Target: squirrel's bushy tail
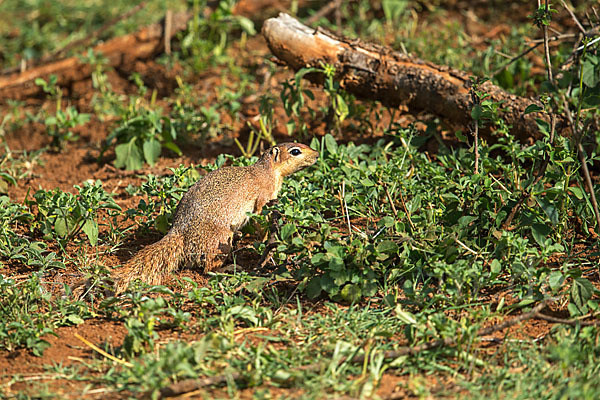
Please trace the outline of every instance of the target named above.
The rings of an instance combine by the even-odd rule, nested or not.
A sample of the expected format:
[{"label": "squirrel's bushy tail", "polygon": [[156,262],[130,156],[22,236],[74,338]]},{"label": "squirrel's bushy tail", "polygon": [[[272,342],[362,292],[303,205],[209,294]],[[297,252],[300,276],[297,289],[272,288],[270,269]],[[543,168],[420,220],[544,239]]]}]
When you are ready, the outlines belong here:
[{"label": "squirrel's bushy tail", "polygon": [[151,285],[160,285],[179,265],[183,255],[184,249],[184,239],[183,235],[176,233],[169,233],[159,241],[142,249],[120,269],[115,272],[115,294],[119,294],[125,291],[131,282],[137,279]]}]

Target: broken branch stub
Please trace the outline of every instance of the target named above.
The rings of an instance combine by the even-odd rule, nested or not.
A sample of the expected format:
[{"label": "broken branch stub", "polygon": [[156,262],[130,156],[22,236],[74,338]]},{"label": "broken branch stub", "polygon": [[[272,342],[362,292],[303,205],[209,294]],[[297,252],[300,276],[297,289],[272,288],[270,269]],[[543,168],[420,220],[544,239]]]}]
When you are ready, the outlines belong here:
[{"label": "broken branch stub", "polygon": [[[330,64],[336,67],[336,78],[344,89],[359,98],[379,101],[386,106],[394,108],[404,104],[414,111],[426,111],[437,115],[454,124],[466,127],[472,122],[471,114],[472,102],[469,90],[471,84],[468,74],[445,66],[441,66],[412,57],[395,52],[383,46],[342,38],[320,28],[313,29],[301,23],[285,13],[281,13],[277,18],[271,18],[264,22],[262,32],[272,53],[279,59],[295,70],[305,67],[320,67],[324,64]],[[525,109],[531,104],[542,105],[536,100],[515,96],[488,82],[484,82],[479,88],[490,95],[490,99],[503,104],[500,115],[512,128],[511,133],[523,142],[543,137],[534,121],[538,118],[548,120],[547,116],[539,112],[524,114]],[[563,119],[558,119],[556,128],[565,131],[567,125]],[[312,74],[306,77],[317,83],[323,79]]]}]

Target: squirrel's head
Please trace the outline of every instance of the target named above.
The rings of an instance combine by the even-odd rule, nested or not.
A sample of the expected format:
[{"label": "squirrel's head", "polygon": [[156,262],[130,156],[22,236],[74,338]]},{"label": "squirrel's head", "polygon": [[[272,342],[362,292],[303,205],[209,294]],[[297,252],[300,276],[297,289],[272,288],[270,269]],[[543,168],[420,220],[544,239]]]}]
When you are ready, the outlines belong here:
[{"label": "squirrel's head", "polygon": [[273,168],[282,176],[288,176],[301,169],[312,165],[316,162],[319,156],[319,153],[308,146],[298,143],[282,143],[268,149],[262,155],[261,159],[265,160],[269,160]]}]

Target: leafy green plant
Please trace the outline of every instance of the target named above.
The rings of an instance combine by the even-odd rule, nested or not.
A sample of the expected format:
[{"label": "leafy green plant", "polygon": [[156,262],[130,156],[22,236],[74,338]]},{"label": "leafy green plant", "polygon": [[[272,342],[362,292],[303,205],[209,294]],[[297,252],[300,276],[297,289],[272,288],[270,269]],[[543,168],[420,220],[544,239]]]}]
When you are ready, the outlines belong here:
[{"label": "leafy green plant", "polygon": [[130,110],[115,130],[107,137],[103,152],[115,144],[116,159],[114,163],[117,168],[124,168],[128,170],[136,170],[142,168],[144,161],[151,165],[155,164],[164,147],[181,156],[181,151],[175,142],[178,136],[177,131],[170,118],[163,116],[160,109],[150,109],[142,107],[136,110]]},{"label": "leafy green plant", "polygon": [[220,115],[217,111],[215,106],[207,107],[199,107],[194,104],[190,104],[177,100],[174,105],[170,115],[171,122],[176,132],[186,136],[199,135],[199,142],[203,144],[207,139],[217,135],[221,126],[221,119]]},{"label": "leafy green plant", "polygon": [[70,141],[76,141],[78,138],[71,129],[89,122],[91,115],[84,113],[79,113],[77,109],[73,106],[68,106],[63,112],[62,107],[62,90],[57,85],[57,76],[51,75],[47,83],[43,78],[36,78],[35,83],[42,88],[49,98],[56,100],[56,111],[55,115],[50,115],[46,117],[44,122],[47,128],[47,132],[52,138],[51,146],[55,149],[59,150],[64,148],[65,142]]},{"label": "leafy green plant", "polygon": [[90,119],[90,114],[83,113],[79,113],[74,106],[70,106],[65,109],[65,111],[58,109],[56,114],[50,116],[45,119],[45,124],[48,128],[47,132],[52,138],[51,146],[56,149],[63,149],[66,141],[74,141],[78,139],[78,136],[71,130],[75,127],[86,124]]},{"label": "leafy green plant", "polygon": [[135,209],[128,209],[126,213],[129,218],[138,220],[143,226],[147,227],[151,225],[161,233],[166,233],[169,228],[172,216],[179,201],[188,188],[192,186],[200,177],[196,168],[181,166],[170,170],[174,173],[162,178],[157,177],[153,175],[149,175],[146,181],[138,188],[131,186],[126,189],[130,195],[141,193],[145,195],[145,199],[141,199]]},{"label": "leafy green plant", "polygon": [[151,289],[149,293],[156,293],[164,295],[155,298],[147,297],[147,291],[143,288],[127,293],[123,302],[113,297],[106,299],[101,303],[102,312],[109,316],[115,313],[120,317],[125,318],[124,324],[127,329],[128,333],[124,340],[122,349],[129,358],[153,348],[158,335],[157,328],[169,326],[182,328],[190,319],[191,314],[178,309],[165,298],[172,298],[175,303],[180,297],[162,286],[158,286]]},{"label": "leafy green plant", "polygon": [[325,76],[324,85],[324,90],[330,98],[331,108],[336,129],[339,133],[341,129],[341,123],[349,116],[350,112],[349,104],[354,104],[355,102],[353,96],[342,90],[341,90],[339,82],[334,80],[335,74],[335,67],[331,65],[322,65],[322,71]]},{"label": "leafy green plant", "polygon": [[[303,88],[302,78],[307,74],[319,72],[319,69],[313,68],[301,68],[294,76],[293,80],[289,80],[283,83],[283,88],[280,95],[284,109],[288,117],[292,118],[286,125],[289,133],[292,134],[297,132],[300,137],[306,137],[308,128],[303,115],[303,109],[306,103],[305,97],[314,101],[314,95],[311,90]],[[307,111],[312,119],[315,115],[315,111],[308,106]]]},{"label": "leafy green plant", "polygon": [[40,190],[35,193],[32,200],[28,201],[29,205],[37,207],[38,213],[33,227],[38,229],[47,237],[58,241],[62,249],[69,242],[77,237],[81,231],[85,234],[91,245],[97,245],[99,232],[98,221],[98,215],[100,211],[122,211],[110,195],[104,190],[100,181],[92,183],[85,182],[82,187],[77,185],[73,187],[79,191],[77,195],[58,190],[48,191]]},{"label": "leafy green plant", "polygon": [[80,56],[81,61],[89,65],[92,70],[91,75],[92,81],[92,85],[95,91],[91,100],[90,104],[94,111],[95,116],[101,121],[105,121],[109,117],[122,115],[126,109],[125,105],[127,100],[125,95],[116,93],[113,89],[107,72],[111,70],[108,59],[101,53],[95,53],[91,47],[87,52]]},{"label": "leafy green plant", "polygon": [[229,44],[231,32],[235,29],[241,29],[245,34],[252,35],[256,34],[252,21],[245,17],[233,14],[232,9],[236,1],[224,0],[219,1],[216,9],[207,16],[203,11],[206,6],[206,0],[193,0],[193,17],[189,23],[187,31],[181,40],[181,46],[184,56],[193,58],[192,64],[195,70],[201,70],[208,66],[216,65],[226,61],[230,58],[226,55],[226,50]]},{"label": "leafy green plant", "polygon": [[44,289],[41,282],[42,271],[33,273],[26,281],[19,285],[13,280],[0,275],[0,289],[2,293],[0,297],[0,347],[10,351],[23,347],[28,348],[35,356],[41,356],[50,343],[44,337],[53,334],[56,327],[61,326],[75,325],[83,322],[83,318],[90,316],[88,309],[83,303],[73,302],[66,300],[51,301],[51,293]]},{"label": "leafy green plant", "polygon": [[3,153],[0,157],[0,177],[4,182],[0,181],[0,193],[5,193],[8,188],[8,184],[17,185],[19,180],[33,176],[33,170],[36,165],[43,165],[43,161],[39,158],[43,150],[29,151],[25,150],[21,151],[13,151],[6,145]]}]

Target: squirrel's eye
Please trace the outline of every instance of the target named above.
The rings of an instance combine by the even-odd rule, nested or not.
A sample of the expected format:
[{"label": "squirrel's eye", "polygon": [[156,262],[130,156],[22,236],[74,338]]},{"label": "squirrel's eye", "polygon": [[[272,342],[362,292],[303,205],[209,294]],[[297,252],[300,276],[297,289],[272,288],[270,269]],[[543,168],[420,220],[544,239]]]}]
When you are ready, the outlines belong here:
[{"label": "squirrel's eye", "polygon": [[297,148],[295,148],[290,151],[290,155],[297,156],[301,154],[301,150]]}]

